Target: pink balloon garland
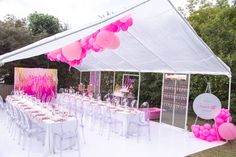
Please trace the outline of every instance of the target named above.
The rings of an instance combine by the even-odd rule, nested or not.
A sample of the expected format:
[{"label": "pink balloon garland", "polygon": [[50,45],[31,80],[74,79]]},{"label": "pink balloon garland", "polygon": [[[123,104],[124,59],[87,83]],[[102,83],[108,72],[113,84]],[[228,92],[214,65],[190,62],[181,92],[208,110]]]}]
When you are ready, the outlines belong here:
[{"label": "pink balloon garland", "polygon": [[67,45],[64,47],[47,53],[47,57],[52,61],[55,61],[64,62],[70,65],[71,66],[79,65],[86,56],[86,54],[90,53],[91,51],[96,52],[101,52],[105,49],[117,49],[120,45],[120,38],[115,34],[121,31],[127,31],[129,27],[133,26],[133,20],[129,15],[108,25],[98,30],[92,34],[71,44]]},{"label": "pink balloon garland", "polygon": [[[232,122],[232,118],[230,113],[228,109],[226,109],[222,108],[220,112],[215,119],[215,123],[211,126],[211,125],[207,123],[202,126],[198,125],[192,125],[191,128],[192,132],[196,138],[201,138],[199,139],[205,140],[209,142],[211,142],[223,139],[220,135],[219,129],[218,129],[221,125],[225,123]],[[224,127],[222,130],[225,131]],[[224,133],[225,135],[225,132]]]}]

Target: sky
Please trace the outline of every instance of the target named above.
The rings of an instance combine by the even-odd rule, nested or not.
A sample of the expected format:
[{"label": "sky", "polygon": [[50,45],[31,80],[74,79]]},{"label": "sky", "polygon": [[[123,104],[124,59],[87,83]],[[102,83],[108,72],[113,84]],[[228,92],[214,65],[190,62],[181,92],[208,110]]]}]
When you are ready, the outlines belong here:
[{"label": "sky", "polygon": [[[96,19],[98,14],[105,14],[101,11],[107,10],[106,6],[113,6],[118,8],[122,7],[123,3],[131,2],[130,4],[135,1],[141,1],[139,0],[65,0],[11,0],[0,0],[0,20],[3,20],[7,14],[12,14],[19,18],[25,18],[31,13],[35,11],[39,13],[43,13],[55,16],[63,23],[66,23],[70,28],[79,27],[81,23],[85,24],[91,22],[91,19]],[[171,0],[176,7],[185,5],[186,0]]]}]

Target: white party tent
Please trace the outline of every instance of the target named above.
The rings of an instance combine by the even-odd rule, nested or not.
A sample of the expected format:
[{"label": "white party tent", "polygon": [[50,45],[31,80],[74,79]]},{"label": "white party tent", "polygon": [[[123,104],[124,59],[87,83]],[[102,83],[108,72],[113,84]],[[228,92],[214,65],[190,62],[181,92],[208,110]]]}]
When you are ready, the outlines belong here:
[{"label": "white party tent", "polygon": [[[98,18],[97,21],[76,29],[72,29],[44,39],[9,53],[0,56],[0,63],[2,64],[13,61],[32,57],[44,54],[64,46],[91,34],[97,30],[129,14],[133,17],[133,25],[128,31],[117,33],[121,40],[121,44],[118,49],[112,50],[108,49],[100,53],[93,53],[88,54],[81,64],[76,67],[74,67],[81,71],[119,71],[142,72],[176,73],[193,74],[227,75],[230,78],[229,89],[231,88],[231,72],[229,67],[220,60],[196,33],[187,21],[179,13],[169,0],[135,0],[129,1],[120,8],[111,10],[112,14],[103,18]],[[112,6],[107,6],[107,8],[112,8]]]},{"label": "white party tent", "polygon": [[[76,67],[79,71],[116,71],[137,72],[141,73],[146,72],[172,73],[193,74],[225,75],[229,77],[229,97],[230,99],[231,79],[231,72],[229,67],[220,60],[196,33],[186,20],[181,16],[169,0],[113,0],[114,6],[105,6],[111,14],[103,18],[98,18],[96,22],[91,23],[79,28],[66,31],[44,39],[17,50],[5,54],[0,56],[0,64],[41,55],[54,50],[65,46],[73,42],[83,38],[93,33],[99,29],[129,14],[133,17],[133,24],[128,31],[117,33],[121,40],[120,48],[113,50],[108,49],[98,53],[92,52],[88,54],[81,64]],[[191,133],[164,125],[159,125],[152,123],[152,141],[147,141],[140,143],[130,140],[125,140],[116,136],[112,138],[112,143],[103,139],[100,135],[96,136],[88,131],[90,143],[83,146],[82,153],[89,157],[92,156],[131,156],[174,156],[181,157],[223,144],[223,142],[215,143],[210,143],[192,138]],[[0,151],[0,155],[5,152],[9,157],[19,155],[24,157],[24,152],[15,146],[13,151]],[[4,140],[4,144],[0,142],[0,145],[12,145],[10,140],[7,140],[7,132],[1,135]],[[122,5],[115,5],[116,3]]]}]

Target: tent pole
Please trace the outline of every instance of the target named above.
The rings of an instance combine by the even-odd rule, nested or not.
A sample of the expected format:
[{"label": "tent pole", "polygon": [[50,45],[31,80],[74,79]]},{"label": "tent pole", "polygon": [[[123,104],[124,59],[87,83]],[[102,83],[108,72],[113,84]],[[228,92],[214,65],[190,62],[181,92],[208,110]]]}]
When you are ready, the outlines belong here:
[{"label": "tent pole", "polygon": [[190,86],[191,74],[188,74],[188,88],[186,100],[186,108],[185,121],[185,130],[187,130],[188,129],[187,124],[188,118],[188,114],[189,100]]},{"label": "tent pole", "polygon": [[101,94],[101,79],[102,73],[103,72],[99,71],[99,94]]},{"label": "tent pole", "polygon": [[232,81],[232,77],[229,77],[229,84],[228,97],[228,110],[230,110],[231,94],[231,87]]},{"label": "tent pole", "polygon": [[124,85],[124,75],[123,73],[122,80],[122,86],[121,89]]},{"label": "tent pole", "polygon": [[114,72],[113,77],[113,92],[114,94],[115,86],[115,82],[116,78],[115,80],[116,74],[115,70]]},{"label": "tent pole", "polygon": [[161,107],[160,105],[161,109],[160,116],[159,120],[160,118],[160,123],[162,123],[162,117],[163,103],[163,99],[164,95],[163,97],[164,93],[163,95],[164,89],[165,75],[165,73],[163,73],[162,83],[162,87],[161,100]]},{"label": "tent pole", "polygon": [[80,71],[80,85],[82,82],[82,71]]},{"label": "tent pole", "polygon": [[139,77],[138,90],[137,102],[137,106],[135,107],[139,108],[139,103],[140,97],[140,93],[141,79],[141,73],[139,71]]}]

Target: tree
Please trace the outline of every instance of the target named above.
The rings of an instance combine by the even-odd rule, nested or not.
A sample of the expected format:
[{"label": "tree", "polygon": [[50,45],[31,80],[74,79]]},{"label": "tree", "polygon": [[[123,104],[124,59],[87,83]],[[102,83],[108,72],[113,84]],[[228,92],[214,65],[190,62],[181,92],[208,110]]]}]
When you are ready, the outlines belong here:
[{"label": "tree", "polygon": [[[202,38],[213,51],[218,56],[228,65],[231,67],[232,75],[232,97],[231,108],[234,115],[236,118],[236,108],[234,104],[236,103],[235,95],[236,89],[235,87],[236,83],[236,39],[236,8],[232,5],[229,4],[227,0],[218,0],[216,5],[212,5],[208,7],[191,12],[188,18],[188,20],[193,27],[196,31],[198,35]],[[211,82],[213,86],[213,90],[214,94],[218,96],[223,103],[225,108],[227,106],[228,92],[228,77],[210,76],[193,76],[191,82],[191,97],[192,100],[199,94],[204,91],[205,86],[207,81]]]},{"label": "tree", "polygon": [[[37,21],[40,24],[36,26],[36,23],[32,24],[31,21],[27,21],[26,19],[18,19],[11,15],[6,16],[5,20],[0,22],[0,55],[20,48],[37,41],[41,39],[54,34],[63,30],[57,19],[55,17],[48,15],[41,14],[37,17],[35,12],[32,16],[33,22]],[[35,57],[31,58],[7,63],[2,67],[0,69],[0,74],[3,78],[2,77],[6,84],[14,84],[14,67],[27,67],[32,68],[36,67],[47,68],[53,68],[58,69],[58,75],[59,81],[58,88],[62,87],[65,88],[71,86],[76,86],[78,83],[78,78],[79,72],[73,68],[69,72],[69,66],[63,63],[53,62],[47,59],[46,55],[42,55]],[[33,30],[40,30],[41,26],[40,25],[45,23],[47,24],[48,28],[42,29],[39,31],[30,32]],[[51,31],[52,28],[55,28],[55,30]],[[29,22],[29,25],[26,24]],[[52,24],[52,27],[49,26]]]},{"label": "tree", "polygon": [[65,30],[61,24],[60,25],[59,19],[53,16],[46,14],[45,14],[34,12],[28,16],[29,25],[29,29],[33,34],[34,35],[40,34],[45,32],[49,35],[47,36],[53,35],[57,33],[62,32],[64,30]]}]

